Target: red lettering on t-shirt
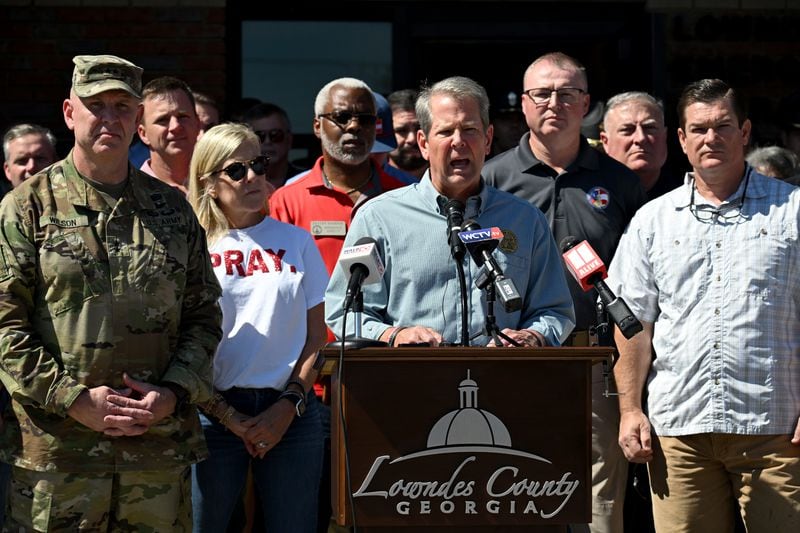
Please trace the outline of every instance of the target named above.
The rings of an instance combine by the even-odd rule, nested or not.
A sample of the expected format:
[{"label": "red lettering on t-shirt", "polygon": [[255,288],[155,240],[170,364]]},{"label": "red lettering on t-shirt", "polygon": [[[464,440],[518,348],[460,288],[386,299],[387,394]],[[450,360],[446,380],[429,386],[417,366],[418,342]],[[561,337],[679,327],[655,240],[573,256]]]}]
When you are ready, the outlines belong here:
[{"label": "red lettering on t-shirt", "polygon": [[228,275],[233,275],[233,266],[235,266],[239,275],[243,277],[245,273],[242,263],[243,263],[243,255],[241,251],[237,250],[226,250],[224,253],[226,273]]},{"label": "red lettering on t-shirt", "polygon": [[[252,276],[255,272],[268,273],[272,272],[279,273],[283,270],[282,259],[287,251],[281,248],[277,252],[271,249],[265,249],[253,248],[248,255],[246,269],[244,264],[245,260],[244,253],[240,250],[225,250],[220,253],[210,253],[212,266],[215,268],[221,266],[224,257],[224,264],[227,276],[234,275],[234,266],[236,269],[236,273],[242,277]],[[290,273],[297,273],[297,268],[293,265],[288,265]]]},{"label": "red lettering on t-shirt", "polygon": [[266,249],[265,252],[272,260],[274,264],[274,272],[281,272],[282,268],[282,258],[285,254],[287,250],[280,249],[276,252],[271,249]]},{"label": "red lettering on t-shirt", "polygon": [[251,251],[248,263],[246,275],[251,276],[255,270],[259,270],[264,273],[268,272],[267,266],[261,254],[260,250],[256,248]]}]

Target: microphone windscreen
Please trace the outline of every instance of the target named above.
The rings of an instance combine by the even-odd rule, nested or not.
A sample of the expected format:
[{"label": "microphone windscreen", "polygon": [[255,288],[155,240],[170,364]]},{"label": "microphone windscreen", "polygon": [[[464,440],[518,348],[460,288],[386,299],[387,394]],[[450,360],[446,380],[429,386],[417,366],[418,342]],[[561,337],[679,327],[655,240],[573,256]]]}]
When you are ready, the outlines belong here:
[{"label": "microphone windscreen", "polygon": [[385,268],[378,251],[377,241],[370,237],[362,237],[352,246],[343,248],[340,254],[338,263],[343,269],[349,279],[355,265],[361,265],[368,270],[368,275],[364,280],[363,284],[377,283],[383,276]]},{"label": "microphone windscreen", "polygon": [[570,235],[563,238],[560,243],[559,248],[563,254],[564,253],[572,248],[580,242],[578,238],[574,236]]}]

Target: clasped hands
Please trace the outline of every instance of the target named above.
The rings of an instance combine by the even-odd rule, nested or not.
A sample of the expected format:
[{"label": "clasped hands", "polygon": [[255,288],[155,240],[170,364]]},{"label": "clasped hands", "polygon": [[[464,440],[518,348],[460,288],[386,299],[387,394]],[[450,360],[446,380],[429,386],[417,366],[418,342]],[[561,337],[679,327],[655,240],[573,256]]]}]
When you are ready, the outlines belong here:
[{"label": "clasped hands", "polygon": [[136,436],[146,433],[148,429],[173,413],[177,400],[174,393],[169,389],[134,379],[123,373],[125,388],[117,389],[106,386],[93,387],[81,393],[67,411],[68,415],[89,428],[110,436]]},{"label": "clasped hands", "polygon": [[233,413],[225,426],[242,440],[249,454],[255,458],[262,458],[276,445],[280,442],[292,421],[295,413],[294,406],[288,401],[277,401],[265,410],[253,417],[237,412]]}]

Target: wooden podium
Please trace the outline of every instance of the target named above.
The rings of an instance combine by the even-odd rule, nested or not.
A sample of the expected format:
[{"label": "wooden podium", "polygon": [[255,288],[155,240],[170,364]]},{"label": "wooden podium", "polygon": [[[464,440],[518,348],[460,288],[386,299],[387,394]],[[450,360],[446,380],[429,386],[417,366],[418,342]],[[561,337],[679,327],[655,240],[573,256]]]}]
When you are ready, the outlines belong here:
[{"label": "wooden podium", "polygon": [[371,348],[345,352],[340,382],[338,370],[339,352],[330,348],[324,352],[332,374],[332,505],[339,525],[352,525],[351,501],[359,532],[401,531],[448,532],[464,531],[563,532],[566,524],[591,521],[591,466],[590,462],[591,404],[591,364],[611,357],[613,348],[463,348],[401,347],[397,348]]}]

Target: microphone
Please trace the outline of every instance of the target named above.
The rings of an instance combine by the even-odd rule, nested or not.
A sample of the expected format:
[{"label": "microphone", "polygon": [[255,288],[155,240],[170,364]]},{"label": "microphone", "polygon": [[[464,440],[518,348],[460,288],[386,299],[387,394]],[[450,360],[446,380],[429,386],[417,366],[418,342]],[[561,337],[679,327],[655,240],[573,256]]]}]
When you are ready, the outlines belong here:
[{"label": "microphone", "polygon": [[440,208],[440,212],[447,217],[447,231],[448,241],[450,245],[452,257],[460,262],[463,258],[466,250],[463,243],[458,237],[463,221],[465,206],[461,201],[454,199],[448,199],[442,196],[438,196],[437,201]]},{"label": "microphone", "polygon": [[562,256],[569,271],[585,292],[595,288],[610,317],[628,340],[643,329],[641,322],[635,317],[623,299],[616,296],[603,280],[607,277],[606,266],[589,243],[585,240],[579,242],[575,236],[567,236],[561,241],[560,246]]},{"label": "microphone", "polygon": [[362,286],[379,282],[384,274],[384,266],[379,254],[376,241],[370,237],[362,237],[352,246],[342,249],[338,263],[349,277],[344,306],[345,311],[352,305],[355,298],[360,291]]},{"label": "microphone", "polygon": [[484,229],[474,221],[470,219],[461,224],[464,231],[458,233],[459,238],[466,246],[475,263],[480,267],[484,268],[490,281],[495,285],[496,291],[506,312],[513,312],[522,308],[522,299],[512,280],[505,277],[501,268],[495,259],[492,253],[503,237],[502,231],[497,227]]}]

